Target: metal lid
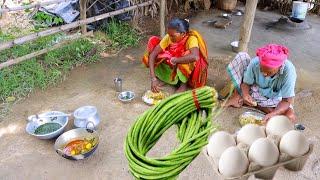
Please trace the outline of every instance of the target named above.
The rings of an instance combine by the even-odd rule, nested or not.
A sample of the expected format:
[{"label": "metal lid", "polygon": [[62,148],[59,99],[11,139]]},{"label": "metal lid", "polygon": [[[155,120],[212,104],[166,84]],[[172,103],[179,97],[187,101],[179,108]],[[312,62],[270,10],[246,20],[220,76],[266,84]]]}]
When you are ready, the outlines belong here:
[{"label": "metal lid", "polygon": [[74,116],[74,117],[82,119],[86,119],[93,116],[97,113],[97,108],[93,106],[85,106],[81,107],[76,110],[75,109]]}]

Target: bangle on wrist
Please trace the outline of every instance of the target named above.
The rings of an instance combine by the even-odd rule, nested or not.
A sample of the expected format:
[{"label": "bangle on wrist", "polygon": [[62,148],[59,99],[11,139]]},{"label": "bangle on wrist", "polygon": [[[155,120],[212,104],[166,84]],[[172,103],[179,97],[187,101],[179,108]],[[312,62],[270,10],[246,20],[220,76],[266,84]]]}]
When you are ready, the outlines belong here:
[{"label": "bangle on wrist", "polygon": [[176,65],[178,63],[174,63],[173,60],[175,58],[171,58],[170,61],[171,64]]},{"label": "bangle on wrist", "polygon": [[152,80],[150,81],[154,81],[153,82],[158,80],[156,79],[158,78],[154,77],[150,79]]}]

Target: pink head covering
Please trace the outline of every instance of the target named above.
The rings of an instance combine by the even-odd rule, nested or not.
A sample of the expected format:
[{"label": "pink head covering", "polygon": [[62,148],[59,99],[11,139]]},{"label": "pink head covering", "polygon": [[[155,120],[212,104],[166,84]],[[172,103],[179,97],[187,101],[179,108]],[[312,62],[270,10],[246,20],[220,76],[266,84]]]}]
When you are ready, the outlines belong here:
[{"label": "pink head covering", "polygon": [[256,53],[260,60],[260,64],[263,66],[271,68],[276,68],[280,67],[284,63],[287,58],[289,53],[288,51],[289,51],[287,47],[275,44],[269,44],[257,49]]}]

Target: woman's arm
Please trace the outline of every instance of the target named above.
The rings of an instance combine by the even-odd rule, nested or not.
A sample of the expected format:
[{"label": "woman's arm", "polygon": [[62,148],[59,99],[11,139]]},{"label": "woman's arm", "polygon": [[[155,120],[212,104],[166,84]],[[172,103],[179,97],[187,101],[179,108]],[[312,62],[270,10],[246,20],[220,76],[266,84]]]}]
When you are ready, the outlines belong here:
[{"label": "woman's arm", "polygon": [[190,54],[186,55],[182,57],[177,58],[173,58],[171,59],[171,63],[176,64],[184,64],[191,63],[196,61],[200,58],[199,53],[199,48],[195,47],[190,49]]},{"label": "woman's arm", "polygon": [[278,105],[273,112],[270,112],[275,115],[279,115],[283,114],[288,110],[290,106],[293,102],[293,98],[284,98]]},{"label": "woman's arm", "polygon": [[155,78],[156,78],[154,70],[155,69],[154,65],[155,67],[155,60],[157,56],[162,50],[160,46],[161,45],[157,45],[154,49],[149,56],[149,62],[150,76],[152,80]]},{"label": "woman's arm", "polygon": [[274,110],[265,116],[264,121],[268,121],[271,117],[278,115],[281,115],[286,113],[290,107],[291,104],[293,104],[294,98],[292,97],[290,98],[283,98]]},{"label": "woman's arm", "polygon": [[249,105],[250,106],[257,106],[257,104],[254,100],[250,95],[250,85],[245,83],[242,83],[240,86],[242,94],[243,99],[245,104]]},{"label": "woman's arm", "polygon": [[249,94],[250,90],[250,85],[246,84],[247,83],[242,83],[240,86],[242,92],[242,96],[250,96],[250,92]]}]

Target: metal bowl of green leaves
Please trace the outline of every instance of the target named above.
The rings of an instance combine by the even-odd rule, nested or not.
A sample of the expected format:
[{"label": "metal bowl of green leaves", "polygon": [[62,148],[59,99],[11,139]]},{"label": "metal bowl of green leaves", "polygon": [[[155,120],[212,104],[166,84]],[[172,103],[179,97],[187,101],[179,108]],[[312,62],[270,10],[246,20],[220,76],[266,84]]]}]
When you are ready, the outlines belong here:
[{"label": "metal bowl of green leaves", "polygon": [[135,96],[134,92],[130,91],[125,91],[121,92],[118,96],[118,99],[123,102],[125,102],[123,103],[129,102],[133,100]]},{"label": "metal bowl of green leaves", "polygon": [[69,115],[62,112],[56,111],[51,111],[49,112],[44,113],[37,115],[29,116],[28,119],[28,123],[26,127],[26,129],[27,133],[40,139],[52,139],[58,136],[63,133],[65,128],[68,123],[68,117]]}]

